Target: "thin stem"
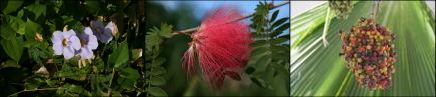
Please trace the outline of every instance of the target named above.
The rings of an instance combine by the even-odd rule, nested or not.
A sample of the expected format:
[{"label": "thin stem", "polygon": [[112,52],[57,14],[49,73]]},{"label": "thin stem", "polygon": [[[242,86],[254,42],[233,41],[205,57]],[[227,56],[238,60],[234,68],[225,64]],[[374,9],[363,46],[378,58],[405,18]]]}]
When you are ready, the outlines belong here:
[{"label": "thin stem", "polygon": [[113,68],[112,73],[112,77],[109,83],[109,87],[108,96],[111,96],[112,94],[112,90],[111,86],[115,75],[115,68]]},{"label": "thin stem", "polygon": [[13,94],[9,95],[8,97],[19,94],[25,92],[39,91],[42,91],[53,90],[66,89],[64,88],[42,88],[44,89],[39,89],[27,90],[23,90]]},{"label": "thin stem", "polygon": [[373,0],[372,13],[372,19],[374,19],[374,21],[375,21],[378,14],[379,5],[380,1],[378,0],[374,1]]},{"label": "thin stem", "polygon": [[330,17],[330,7],[328,7],[327,10],[325,21],[323,32],[322,36],[321,39],[322,37],[324,47],[327,47],[328,46],[328,42],[326,38],[327,37],[327,33],[329,29],[329,25],[331,20]]},{"label": "thin stem", "polygon": [[[190,28],[183,30],[174,32],[173,35],[182,34],[189,35],[191,35],[187,33],[189,33],[197,30],[199,27],[192,27],[194,28]],[[228,22],[226,23],[230,23],[233,22],[238,21],[249,18],[255,15],[254,14],[254,13],[247,15],[241,18],[238,18],[234,20]],[[286,2],[283,2],[279,4],[273,6],[268,9],[271,10],[282,6],[285,5],[289,4],[289,1],[284,1]]]},{"label": "thin stem", "polygon": [[[151,87],[151,83],[146,82],[148,83],[148,86],[146,87],[146,91],[149,91],[147,90]],[[153,72],[153,65],[151,63],[150,69],[150,73]],[[149,92],[146,92],[146,97],[149,97],[150,95],[150,93]],[[151,80],[152,79],[152,75],[149,75],[149,79],[147,80]]]}]

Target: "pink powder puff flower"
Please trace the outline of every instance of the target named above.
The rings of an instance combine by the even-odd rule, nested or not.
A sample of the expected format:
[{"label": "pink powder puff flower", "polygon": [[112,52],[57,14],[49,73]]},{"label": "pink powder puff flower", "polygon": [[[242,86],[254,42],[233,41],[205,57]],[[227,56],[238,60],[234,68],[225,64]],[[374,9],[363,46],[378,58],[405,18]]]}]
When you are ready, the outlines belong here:
[{"label": "pink powder puff flower", "polygon": [[204,77],[208,84],[214,88],[221,88],[225,77],[225,75],[234,79],[240,79],[239,73],[240,73],[247,63],[251,48],[250,47],[251,42],[252,44],[251,35],[249,31],[248,25],[240,21],[234,21],[237,19],[242,18],[242,16],[238,10],[234,8],[230,7],[221,7],[208,16],[202,23],[198,30],[191,35],[192,41],[188,50],[184,53],[183,60],[183,67],[188,74],[188,75],[192,75],[195,70],[195,59],[198,59],[202,73]]}]

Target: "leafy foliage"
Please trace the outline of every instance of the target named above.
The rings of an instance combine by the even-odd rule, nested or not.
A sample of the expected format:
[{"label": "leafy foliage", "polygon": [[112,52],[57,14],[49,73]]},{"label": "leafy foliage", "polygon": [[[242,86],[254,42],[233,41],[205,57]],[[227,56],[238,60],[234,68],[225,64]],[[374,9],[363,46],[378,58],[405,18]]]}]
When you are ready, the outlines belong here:
[{"label": "leafy foliage", "polygon": [[[172,86],[167,84],[171,79],[167,76],[169,60],[174,62],[175,57],[170,59],[164,50],[173,49],[163,45],[169,40],[176,41],[181,39],[173,33],[173,25],[163,24],[159,27],[148,28],[145,22],[144,1],[132,1],[126,0],[122,1],[104,0],[30,0],[0,0],[0,73],[0,96],[148,96],[167,96],[172,94],[167,93]],[[266,3],[261,3],[256,10],[257,14],[253,27],[254,37],[256,41],[253,45],[254,49],[249,66],[246,70],[252,82],[260,85],[256,89],[265,88],[278,95],[288,95],[289,88],[282,84],[288,84],[289,74],[285,68],[289,68],[289,44],[285,43],[289,40],[289,34],[283,34],[289,27],[288,18],[278,18],[279,11],[275,11],[270,19],[268,11],[270,6]],[[113,33],[114,39],[108,43],[98,42],[98,47],[93,51],[94,57],[89,60],[82,60],[77,56],[67,60],[62,56],[54,55],[52,39],[53,32],[61,30],[66,26],[74,30],[77,34],[81,34],[84,28],[89,26],[92,20],[100,20],[106,23],[110,21],[114,22],[119,29],[118,33]],[[193,14],[182,22],[193,20]],[[190,90],[197,84],[189,84]],[[150,24],[158,21],[153,19]],[[268,60],[259,62],[255,60]],[[198,89],[203,89],[200,84]],[[187,91],[185,95],[191,95]],[[182,37],[187,41],[187,37]],[[194,79],[192,83],[197,83]]]},{"label": "leafy foliage", "polygon": [[[141,40],[145,34],[143,27],[144,22],[139,20],[144,17],[136,14],[145,12],[136,9],[144,7],[142,2],[98,0],[84,0],[80,1],[62,0],[55,1],[35,0],[31,1],[21,0],[1,0],[0,29],[0,88],[6,91],[0,91],[0,96],[103,96],[139,96],[146,91],[138,86],[147,83],[141,80],[141,76],[145,76],[144,69],[144,64],[141,57],[144,44],[140,43],[130,42],[132,40]],[[94,58],[91,60],[81,60],[77,57],[67,60],[61,56],[57,56],[53,54],[52,33],[57,30],[61,30],[67,25],[75,31],[80,32],[86,27],[90,25],[90,20],[102,19],[105,22],[114,21],[120,30],[114,40],[107,44],[100,43],[99,47],[94,52]],[[124,18],[119,18],[125,15],[131,16]],[[81,68],[77,65],[85,65]]]},{"label": "leafy foliage", "polygon": [[147,33],[146,40],[146,44],[145,57],[146,65],[145,67],[147,72],[146,73],[146,83],[147,83],[145,87],[147,92],[148,92],[147,96],[151,95],[152,96],[168,96],[165,91],[158,87],[164,85],[167,81],[161,76],[166,72],[164,68],[163,70],[162,64],[165,62],[165,58],[159,56],[162,50],[160,49],[162,43],[165,38],[168,38],[172,36],[171,31],[172,33],[172,25],[162,24],[160,28],[154,27]]},{"label": "leafy foliage", "polygon": [[289,42],[289,34],[284,34],[285,30],[289,29],[290,25],[288,21],[288,17],[277,19],[277,14],[279,13],[279,9],[273,12],[270,19],[268,14],[271,4],[260,2],[257,6],[256,11],[252,19],[250,20],[254,23],[250,25],[253,30],[254,28],[253,35],[254,42],[252,45],[253,48],[246,72],[250,75],[252,81],[256,84],[261,87],[270,89],[278,92],[277,95],[288,95],[289,87],[283,87],[282,84],[287,84],[289,79],[288,80],[289,73],[288,71],[290,58],[289,57],[290,50],[288,42]]}]

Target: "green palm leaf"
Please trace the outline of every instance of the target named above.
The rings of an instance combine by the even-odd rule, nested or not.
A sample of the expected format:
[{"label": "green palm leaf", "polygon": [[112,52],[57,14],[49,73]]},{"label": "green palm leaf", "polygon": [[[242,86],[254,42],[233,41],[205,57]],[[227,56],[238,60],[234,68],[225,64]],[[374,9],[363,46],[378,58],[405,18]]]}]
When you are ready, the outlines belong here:
[{"label": "green palm leaf", "polygon": [[326,47],[323,47],[321,37],[323,30],[326,11],[328,5],[324,4],[306,12],[296,17],[291,19],[291,85],[291,95],[301,96],[308,95],[333,95],[340,96],[347,95],[351,96],[355,95],[382,96],[406,96],[411,95],[426,96],[435,95],[435,25],[435,20],[426,4],[420,1],[381,1],[379,13],[376,19],[378,23],[386,27],[398,36],[395,42],[395,49],[398,55],[395,65],[396,70],[393,76],[393,80],[391,86],[385,90],[378,90],[370,91],[368,88],[360,87],[356,81],[353,74],[346,66],[343,57],[339,56],[341,48],[341,43],[339,35],[339,30],[349,31],[352,25],[355,25],[361,17],[369,17],[372,2],[368,1],[363,1],[355,3],[352,12],[348,18],[344,20],[340,20],[336,18],[332,18],[329,27],[327,38],[330,44]]}]

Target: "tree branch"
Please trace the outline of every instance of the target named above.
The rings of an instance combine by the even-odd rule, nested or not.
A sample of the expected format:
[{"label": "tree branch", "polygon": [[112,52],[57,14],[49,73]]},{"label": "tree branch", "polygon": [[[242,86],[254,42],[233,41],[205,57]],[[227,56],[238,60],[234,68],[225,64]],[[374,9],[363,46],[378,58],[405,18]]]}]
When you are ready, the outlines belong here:
[{"label": "tree branch", "polygon": [[[172,35],[182,34],[191,35],[188,33],[196,31],[199,27],[197,26],[198,27],[190,28],[178,31],[172,33]],[[270,10],[280,7],[284,5],[286,5],[290,3],[289,1],[286,1],[281,3],[270,7],[269,10]],[[238,21],[252,17],[254,14],[254,13],[247,15],[241,18],[236,19],[229,22],[227,23],[229,23],[233,22]]]}]

